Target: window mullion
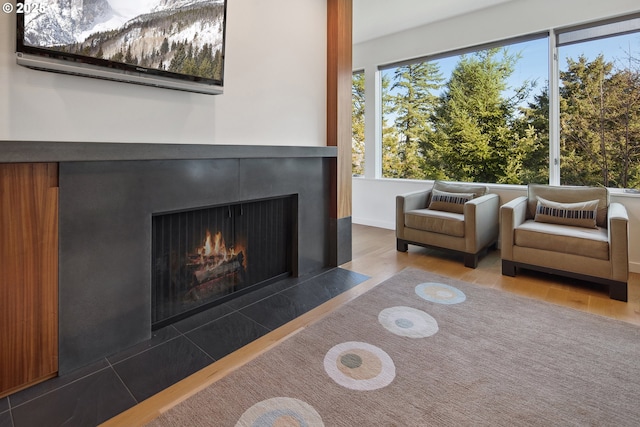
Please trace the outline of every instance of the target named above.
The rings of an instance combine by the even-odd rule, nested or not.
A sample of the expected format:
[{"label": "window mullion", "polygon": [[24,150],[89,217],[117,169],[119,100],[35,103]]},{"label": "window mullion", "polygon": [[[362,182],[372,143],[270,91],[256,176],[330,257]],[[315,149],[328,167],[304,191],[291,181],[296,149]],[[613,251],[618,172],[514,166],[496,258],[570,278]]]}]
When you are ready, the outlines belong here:
[{"label": "window mullion", "polygon": [[549,44],[549,142],[549,185],[560,185],[560,100],[559,85],[560,81],[558,57],[556,43],[556,33],[551,29],[548,40]]}]

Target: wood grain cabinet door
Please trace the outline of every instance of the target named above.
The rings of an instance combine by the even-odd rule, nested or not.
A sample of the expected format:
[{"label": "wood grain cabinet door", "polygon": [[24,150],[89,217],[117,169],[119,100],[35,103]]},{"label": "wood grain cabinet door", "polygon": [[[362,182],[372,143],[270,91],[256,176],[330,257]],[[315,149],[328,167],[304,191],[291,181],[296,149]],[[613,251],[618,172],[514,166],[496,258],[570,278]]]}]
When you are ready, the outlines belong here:
[{"label": "wood grain cabinet door", "polygon": [[58,368],[58,164],[37,163],[33,164],[0,164],[0,397],[55,376]]}]

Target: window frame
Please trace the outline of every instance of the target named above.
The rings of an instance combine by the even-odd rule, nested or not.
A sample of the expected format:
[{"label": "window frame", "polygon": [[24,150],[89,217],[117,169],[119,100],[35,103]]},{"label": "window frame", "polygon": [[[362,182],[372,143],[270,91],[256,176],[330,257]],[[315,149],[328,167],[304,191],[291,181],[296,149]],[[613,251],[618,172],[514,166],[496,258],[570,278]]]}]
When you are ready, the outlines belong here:
[{"label": "window frame", "polygon": [[[372,98],[376,108],[370,107],[367,111],[375,111],[375,138],[371,143],[366,142],[364,146],[374,148],[376,162],[365,163],[365,176],[374,177],[378,179],[395,179],[382,177],[382,109],[380,105],[382,101],[382,77],[383,71],[405,65],[426,61],[436,61],[440,59],[467,54],[482,50],[544,38],[548,39],[548,63],[549,119],[549,175],[548,184],[553,185],[561,185],[560,108],[560,72],[558,48],[567,45],[635,33],[640,34],[640,12],[577,25],[556,28],[515,37],[508,38],[486,43],[391,62],[375,66],[375,84],[367,85],[375,87],[375,92]],[[365,69],[365,74],[371,72]]]}]

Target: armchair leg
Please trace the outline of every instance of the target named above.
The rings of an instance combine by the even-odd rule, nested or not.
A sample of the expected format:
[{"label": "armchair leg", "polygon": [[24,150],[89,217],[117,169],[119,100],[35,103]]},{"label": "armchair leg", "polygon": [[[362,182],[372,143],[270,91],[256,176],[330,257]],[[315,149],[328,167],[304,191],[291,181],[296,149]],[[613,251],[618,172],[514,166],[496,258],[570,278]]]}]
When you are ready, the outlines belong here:
[{"label": "armchair leg", "polygon": [[516,275],[516,266],[513,262],[506,260],[502,260],[502,275],[510,276],[511,277],[515,277]]},{"label": "armchair leg", "polygon": [[478,262],[478,254],[464,254],[464,263],[465,267],[473,268],[473,269],[477,268]]},{"label": "armchair leg", "polygon": [[405,241],[401,239],[397,239],[397,251],[402,252],[407,252],[408,250],[408,243]]},{"label": "armchair leg", "polygon": [[628,301],[627,290],[627,283],[623,282],[614,282],[609,285],[609,290],[610,298],[621,301],[626,302]]}]

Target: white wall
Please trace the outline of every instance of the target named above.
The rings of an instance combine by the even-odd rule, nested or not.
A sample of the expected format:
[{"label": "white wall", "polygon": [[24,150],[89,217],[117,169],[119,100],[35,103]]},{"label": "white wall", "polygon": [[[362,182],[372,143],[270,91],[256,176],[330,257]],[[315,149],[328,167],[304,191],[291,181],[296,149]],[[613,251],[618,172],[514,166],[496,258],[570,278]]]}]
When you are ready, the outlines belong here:
[{"label": "white wall", "polygon": [[227,39],[225,69],[225,94],[213,96],[37,71],[18,66],[15,59],[15,15],[0,12],[0,140],[12,140],[221,144],[244,144],[326,146],[326,1],[310,0],[229,0],[227,12]]},{"label": "white wall", "polygon": [[[635,0],[609,0],[605,2],[586,2],[582,0],[512,0],[505,3],[483,10],[355,45],[353,52],[353,70],[365,70],[366,88],[366,99],[375,99],[378,66],[399,61],[539,32],[636,12],[640,11],[640,4]],[[365,114],[366,164],[365,178],[353,178],[353,222],[362,224],[395,229],[395,195],[431,186],[430,182],[376,179],[375,166],[379,161],[375,148],[379,141],[377,123],[373,118],[377,117],[375,102],[367,102]],[[630,270],[640,273],[640,196],[612,194],[611,200],[625,204],[630,217]],[[502,204],[526,192],[525,187],[492,185],[490,189],[500,195]]]}]

